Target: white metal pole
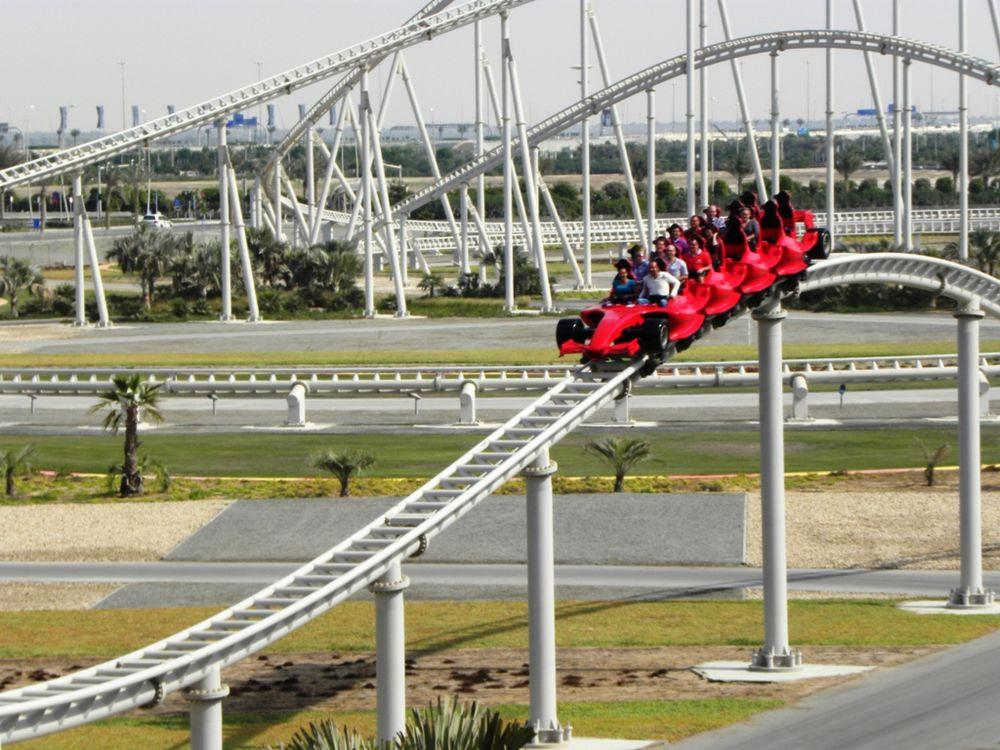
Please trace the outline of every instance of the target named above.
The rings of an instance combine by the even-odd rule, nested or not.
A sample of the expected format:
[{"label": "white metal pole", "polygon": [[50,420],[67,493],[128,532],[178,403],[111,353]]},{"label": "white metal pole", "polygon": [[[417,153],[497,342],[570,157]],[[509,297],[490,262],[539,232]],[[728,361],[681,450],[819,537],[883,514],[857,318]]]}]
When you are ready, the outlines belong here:
[{"label": "white metal pole", "polygon": [[949,605],[959,607],[992,604],[993,592],[984,590],[982,572],[981,462],[979,338],[980,320],[984,317],[977,300],[962,307],[955,313],[958,331],[958,397],[960,536],[961,571],[959,588],[951,591]]},{"label": "white metal pole", "polygon": [[75,173],[72,177],[73,210],[74,264],[75,288],[75,311],[74,326],[85,326],[87,322],[85,304],[85,272],[84,247],[85,241],[83,225],[83,211],[84,207],[82,191],[82,173]]},{"label": "white metal pole", "polygon": [[[876,120],[879,128],[891,180],[893,184],[893,195],[898,191],[895,182],[896,172],[894,162],[894,156],[884,112],[884,108],[873,57],[868,51],[863,54],[874,106],[876,113]],[[866,25],[860,0],[852,0],[857,24],[859,31],[866,31]]]},{"label": "white metal pole", "polygon": [[470,265],[469,240],[469,186],[467,182],[463,182],[460,187],[460,226],[461,232],[460,255],[460,273],[463,275],[469,274],[471,270]]},{"label": "white metal pole", "polygon": [[227,131],[225,117],[216,121],[216,126],[218,137],[219,211],[220,231],[220,267],[221,305],[220,320],[225,321],[233,320],[231,287],[230,234],[230,218],[229,195],[227,180]]},{"label": "white metal pole", "polygon": [[247,297],[249,322],[258,322],[262,319],[259,310],[255,288],[252,265],[246,235],[242,207],[235,172],[227,156],[226,172],[227,176],[227,188],[229,192],[231,211],[240,259],[245,290]]},{"label": "white metal pole", "polygon": [[392,743],[405,726],[405,629],[403,592],[409,585],[409,579],[402,574],[400,562],[396,561],[389,565],[387,570],[370,588],[375,597],[376,628],[376,738],[383,743]]},{"label": "white metal pole", "polygon": [[[628,154],[627,146],[617,106],[612,104],[610,108],[613,129],[618,147],[623,176],[630,203],[638,237],[648,245],[648,238],[645,238],[646,228],[639,202]],[[591,13],[590,18],[591,32],[604,87],[612,85],[603,43],[595,14]]]},{"label": "white metal pole", "polygon": [[[959,73],[958,105],[959,113],[959,182],[958,186],[959,198],[959,259],[967,262],[969,253],[969,130],[968,110],[967,77]],[[958,0],[959,48],[959,52],[966,52],[967,36],[966,0]]]},{"label": "white metal pole", "polygon": [[[311,228],[318,225],[316,207],[316,191],[314,133],[311,123],[306,129],[302,139],[305,150],[306,166],[306,192],[308,226]],[[307,236],[305,241],[308,245],[310,240]]]},{"label": "white metal pole", "polygon": [[318,235],[321,223],[322,212],[327,203],[332,183],[332,178],[336,174],[339,181],[345,189],[349,189],[349,185],[337,165],[337,157],[343,135],[345,114],[350,110],[351,104],[349,97],[345,97],[339,104],[333,140],[327,157],[328,161],[326,167],[319,199],[317,203],[318,207],[317,221],[310,226],[310,244],[315,244],[318,240]]},{"label": "white metal pole", "polygon": [[[763,173],[759,156],[753,124],[750,113],[738,60],[733,59],[731,63],[731,68],[746,139],[748,152],[750,156],[754,174],[758,196],[762,197],[766,195],[766,188],[763,177]],[[724,33],[726,41],[731,40],[731,34],[728,14],[725,4],[725,0],[717,0]]]},{"label": "white metal pole", "polygon": [[385,174],[384,161],[382,155],[380,136],[373,112],[369,107],[367,114],[369,133],[369,147],[373,153],[373,157],[379,189],[379,197],[385,230],[385,251],[388,256],[396,300],[396,317],[406,317],[408,313],[402,274],[400,270],[400,256],[396,241],[395,228],[392,221],[388,192],[388,185]]},{"label": "white metal pole", "polygon": [[[482,35],[482,22],[477,20],[474,24],[475,70],[474,94],[475,100],[475,157],[479,157],[483,154],[485,140],[483,100],[483,81],[482,58],[483,54]],[[476,206],[480,216],[485,216],[485,175],[481,173],[476,178]]]},{"label": "white metal pole", "polygon": [[219,667],[210,667],[204,677],[182,693],[191,704],[189,712],[190,731],[191,739],[190,744],[191,750],[223,750],[223,734],[222,701],[229,693],[229,688],[221,682]]},{"label": "white metal pole", "polygon": [[502,11],[500,15],[501,73],[501,128],[503,163],[504,254],[505,288],[505,311],[512,313],[516,310],[514,295],[514,265],[512,212],[513,208],[513,195],[511,145],[511,130],[509,106],[509,69],[507,63],[509,56],[509,24],[507,11]]},{"label": "white metal pole", "polygon": [[[780,189],[780,166],[781,144],[780,129],[779,72],[779,55],[777,51],[770,52],[771,62],[771,188],[770,194],[775,195]],[[762,202],[766,200],[767,195],[760,196]]]},{"label": "white metal pole", "polygon": [[[699,122],[700,132],[699,144],[700,152],[700,201],[702,209],[708,205],[710,201],[709,168],[709,127],[707,106],[708,94],[708,84],[707,80],[708,66],[703,65],[698,71]],[[707,43],[707,0],[699,0],[699,49],[703,49]]]},{"label": "white metal pole", "polygon": [[1000,13],[998,13],[997,0],[987,0],[996,44],[999,52],[1000,52]]},{"label": "white metal pole", "polygon": [[575,287],[579,289],[584,287],[584,282],[582,274],[574,254],[564,225],[545,182],[539,176],[539,186],[548,211],[552,218],[564,251],[564,259],[569,265],[574,275]]},{"label": "white metal pole", "polygon": [[362,171],[363,251],[364,280],[365,317],[371,318],[375,317],[374,290],[372,203],[371,164],[370,155],[371,145],[367,114],[369,110],[368,72],[367,67],[362,67],[361,76],[361,91],[358,118],[361,132],[361,152],[360,167]]},{"label": "white metal pole", "polygon": [[[898,248],[904,246],[903,233],[903,219],[902,166],[901,119],[901,105],[900,60],[898,56],[893,56],[892,67],[893,91],[893,111],[892,115],[893,131],[893,162],[894,172],[893,179],[895,190],[893,198],[894,210],[894,245]],[[898,37],[900,23],[899,0],[892,0],[892,33],[894,37]]]},{"label": "white metal pole", "polygon": [[[591,232],[590,148],[589,117],[585,115],[581,121],[581,200],[583,232],[583,289],[593,290]],[[589,94],[589,54],[587,33],[589,9],[589,0],[580,0],[580,73],[581,101],[585,101]]]},{"label": "white metal pole", "polygon": [[[825,53],[826,57],[826,203],[826,223],[830,238],[831,247],[835,247],[836,238],[835,213],[835,191],[836,187],[835,166],[834,102],[834,77],[833,54],[832,48],[827,48]],[[833,30],[833,0],[826,0],[826,29]]]},{"label": "white metal pole", "polygon": [[522,167],[528,202],[528,211],[530,216],[532,233],[532,244],[538,267],[539,279],[543,313],[554,312],[540,221],[539,209],[534,167],[532,163],[530,146],[528,142],[527,130],[521,96],[516,64],[512,55],[508,55],[507,63],[509,70],[509,81],[516,121],[522,159]]},{"label": "white metal pole", "polygon": [[557,717],[553,513],[552,475],[558,470],[556,464],[550,461],[548,449],[543,447],[524,474],[526,481],[527,503],[527,544],[529,616],[529,658],[530,726],[536,731],[536,743],[558,743],[566,739]]},{"label": "white metal pole", "polygon": [[655,90],[650,88],[647,92],[647,222],[647,236],[651,244],[657,235],[656,228],[656,123]]},{"label": "white metal pole", "polygon": [[399,217],[399,232],[400,254],[400,271],[404,286],[408,285],[409,281],[408,275],[409,269],[408,237],[407,228],[407,218],[404,214]]},{"label": "white metal pole", "polygon": [[97,250],[93,235],[91,224],[89,216],[85,213],[83,219],[84,236],[91,270],[93,286],[98,309],[98,327],[110,327],[111,323],[108,312]]},{"label": "white metal pole", "polygon": [[695,23],[694,0],[686,0],[686,38],[687,52],[685,73],[686,77],[686,107],[687,141],[686,187],[687,216],[693,215],[696,211],[695,190],[695,126],[694,122],[695,90]]},{"label": "white metal pole", "polygon": [[785,540],[784,454],[782,399],[782,322],[786,315],[777,302],[770,307],[759,308],[752,315],[758,326],[759,375],[758,379],[760,439],[763,577],[764,599],[764,645],[753,656],[752,667],[763,669],[793,668],[801,664],[801,654],[789,648],[787,608],[787,570]]},{"label": "white metal pole", "polygon": [[285,239],[282,222],[282,204],[281,161],[277,160],[274,165],[272,177],[273,181],[273,209],[275,229],[275,239],[279,242],[283,242]]},{"label": "white metal pole", "polygon": [[912,183],[912,119],[911,96],[911,60],[907,58],[903,60],[902,71],[903,127],[903,161],[904,165],[903,178],[903,244],[905,252],[911,252],[913,248]]}]

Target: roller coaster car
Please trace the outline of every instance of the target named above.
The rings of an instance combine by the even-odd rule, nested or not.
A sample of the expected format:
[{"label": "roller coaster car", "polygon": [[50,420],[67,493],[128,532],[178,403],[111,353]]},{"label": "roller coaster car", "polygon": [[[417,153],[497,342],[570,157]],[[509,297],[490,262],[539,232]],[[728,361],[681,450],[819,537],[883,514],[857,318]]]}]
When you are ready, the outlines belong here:
[{"label": "roller coaster car", "polygon": [[564,318],[557,323],[556,339],[561,355],[580,354],[584,361],[601,361],[633,358],[641,354],[649,358],[646,369],[650,371],[674,351],[683,351],[699,338],[708,325],[720,327],[733,315],[760,304],[769,294],[782,292],[795,285],[811,261],[828,258],[830,251],[830,236],[826,229],[813,227],[810,212],[802,212],[807,229],[801,238],[782,233],[769,240],[763,237],[756,252],[747,246],[727,248],[727,258],[720,269],[709,271],[701,281],[689,280],[680,295],[671,299],[665,307],[633,303],[606,303],[582,311],[579,318]]}]

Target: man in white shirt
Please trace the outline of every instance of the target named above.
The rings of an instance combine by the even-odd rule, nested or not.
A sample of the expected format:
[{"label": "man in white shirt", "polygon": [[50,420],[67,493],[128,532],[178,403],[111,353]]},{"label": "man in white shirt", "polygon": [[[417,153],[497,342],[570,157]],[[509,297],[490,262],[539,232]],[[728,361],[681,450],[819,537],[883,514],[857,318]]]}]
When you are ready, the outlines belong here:
[{"label": "man in white shirt", "polygon": [[644,277],[639,294],[638,304],[654,304],[662,307],[667,305],[669,299],[677,295],[680,287],[680,281],[674,276],[663,270],[660,259],[655,259],[650,262],[649,273]]},{"label": "man in white shirt", "polygon": [[675,277],[682,282],[687,279],[688,273],[687,265],[677,257],[677,250],[676,246],[672,244],[668,244],[665,249],[664,270],[669,274]]}]

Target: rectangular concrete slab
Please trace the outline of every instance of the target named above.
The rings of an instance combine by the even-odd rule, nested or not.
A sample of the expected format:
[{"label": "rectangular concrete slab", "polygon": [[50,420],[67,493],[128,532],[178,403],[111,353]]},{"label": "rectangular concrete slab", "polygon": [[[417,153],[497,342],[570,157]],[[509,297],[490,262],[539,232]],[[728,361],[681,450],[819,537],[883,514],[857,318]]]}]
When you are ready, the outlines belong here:
[{"label": "rectangular concrete slab", "polygon": [[[746,498],[744,494],[618,494],[562,495],[554,498],[555,559],[560,564],[742,564],[745,560],[745,518]],[[391,498],[238,501],[166,555],[167,560],[214,561],[306,561],[325,551],[392,507],[399,500]],[[526,561],[525,499],[519,496],[493,496],[432,541],[421,562],[515,563]]]}]

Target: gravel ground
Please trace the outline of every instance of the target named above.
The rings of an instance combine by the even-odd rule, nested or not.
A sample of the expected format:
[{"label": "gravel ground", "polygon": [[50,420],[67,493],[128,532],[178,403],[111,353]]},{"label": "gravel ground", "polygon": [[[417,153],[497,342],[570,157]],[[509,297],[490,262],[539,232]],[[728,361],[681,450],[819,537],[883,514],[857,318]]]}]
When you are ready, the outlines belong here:
[{"label": "gravel ground", "polygon": [[64,609],[73,610],[90,608],[114,591],[117,586],[113,584],[47,583],[22,583],[2,582],[0,586],[0,611],[16,611]]},{"label": "gravel ground", "polygon": [[204,500],[206,501],[119,503],[84,505],[37,505],[0,507],[0,557],[9,561],[121,561],[158,560],[229,505],[229,500]]},{"label": "gravel ground", "polygon": [[[788,492],[786,496],[786,530],[788,567],[835,568],[892,566],[928,569],[958,569],[958,499],[956,490],[940,491]],[[1000,540],[1000,492],[982,492],[982,520],[984,532],[984,567],[993,568],[1000,563],[1000,551],[990,549],[992,543]],[[762,564],[760,541],[760,493],[749,493],[747,508],[747,564],[754,567]]]}]

